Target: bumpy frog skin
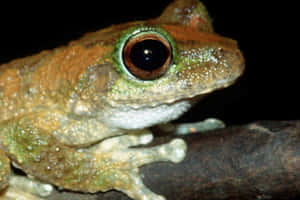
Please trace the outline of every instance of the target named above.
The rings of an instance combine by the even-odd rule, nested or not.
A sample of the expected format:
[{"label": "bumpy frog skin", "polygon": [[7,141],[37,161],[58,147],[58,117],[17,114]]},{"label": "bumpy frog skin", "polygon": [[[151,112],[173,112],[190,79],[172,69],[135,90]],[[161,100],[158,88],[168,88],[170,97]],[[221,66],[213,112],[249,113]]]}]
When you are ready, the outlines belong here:
[{"label": "bumpy frog skin", "polygon": [[[180,162],[184,159],[187,147],[183,139],[174,139],[169,143],[154,147],[140,148],[129,147],[149,144],[153,138],[152,134],[145,128],[167,122],[177,118],[191,107],[190,100],[230,85],[243,73],[244,61],[235,41],[217,35],[213,31],[209,17],[203,4],[195,0],[177,0],[168,6],[160,17],[146,21],[133,22],[112,26],[96,32],[88,34],[66,46],[60,47],[50,51],[43,51],[33,56],[15,60],[0,66],[0,189],[5,196],[5,191],[15,187],[10,168],[11,163],[26,173],[31,178],[69,190],[94,193],[114,189],[124,192],[133,199],[146,200],[160,200],[165,198],[150,191],[142,182],[139,172],[139,166],[160,161]],[[132,59],[131,54],[134,45],[145,40],[158,41],[166,53],[164,66],[160,68],[141,70]]]}]

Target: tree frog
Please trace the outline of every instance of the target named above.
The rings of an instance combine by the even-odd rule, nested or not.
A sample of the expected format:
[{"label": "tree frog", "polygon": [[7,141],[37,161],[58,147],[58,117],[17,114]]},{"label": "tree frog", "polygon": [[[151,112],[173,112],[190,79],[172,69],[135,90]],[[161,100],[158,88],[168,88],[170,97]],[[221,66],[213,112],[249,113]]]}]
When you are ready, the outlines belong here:
[{"label": "tree frog", "polygon": [[[204,5],[196,0],[174,0],[159,17],[153,19],[119,24],[85,35],[76,41],[72,41],[66,46],[59,47],[53,50],[46,50],[32,56],[14,60],[0,66],[0,187],[4,197],[21,182],[24,186],[29,187],[26,181],[38,184],[38,180],[44,183],[41,188],[51,190],[51,185],[70,190],[92,193],[114,189],[124,192],[134,200],[161,200],[165,198],[153,192],[144,185],[139,170],[140,166],[155,162],[166,161],[177,163],[184,159],[187,147],[183,139],[174,139],[168,143],[152,147],[140,147],[151,142],[154,137],[148,128],[158,124],[166,123],[177,118],[189,109],[194,101],[213,91],[230,86],[243,73],[244,67],[243,57],[235,41],[218,35],[213,30],[210,19]],[[28,178],[15,176],[11,171],[10,164],[28,174]]]}]

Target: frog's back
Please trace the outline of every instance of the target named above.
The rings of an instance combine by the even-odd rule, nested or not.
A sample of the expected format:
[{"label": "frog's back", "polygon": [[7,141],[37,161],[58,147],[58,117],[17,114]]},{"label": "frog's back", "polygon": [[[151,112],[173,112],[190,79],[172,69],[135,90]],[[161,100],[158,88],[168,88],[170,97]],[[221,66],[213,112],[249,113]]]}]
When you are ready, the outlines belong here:
[{"label": "frog's back", "polygon": [[16,117],[27,112],[28,108],[34,104],[33,99],[33,95],[29,93],[34,93],[33,89],[30,90],[30,79],[36,69],[40,67],[43,63],[42,61],[49,57],[51,53],[48,51],[44,51],[40,53],[33,56],[31,56],[14,60],[8,63],[4,64],[0,66],[0,114],[0,122]]},{"label": "frog's back", "polygon": [[65,107],[73,89],[78,82],[80,76],[89,65],[94,65],[99,57],[99,52],[101,55],[101,50],[99,51],[99,47],[95,46],[87,48],[79,44],[76,44],[58,48],[51,51],[43,51],[36,55],[14,60],[6,64],[0,65],[0,122],[22,115],[34,112],[38,112],[38,110],[55,106]]}]

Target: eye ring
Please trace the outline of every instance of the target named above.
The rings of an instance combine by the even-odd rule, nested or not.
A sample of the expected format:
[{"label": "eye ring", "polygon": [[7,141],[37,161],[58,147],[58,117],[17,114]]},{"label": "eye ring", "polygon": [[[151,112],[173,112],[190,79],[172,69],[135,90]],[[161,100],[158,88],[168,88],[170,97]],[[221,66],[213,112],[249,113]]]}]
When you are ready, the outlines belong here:
[{"label": "eye ring", "polygon": [[141,32],[127,39],[122,50],[122,59],[125,66],[130,74],[139,79],[144,80],[153,80],[158,78],[162,76],[168,69],[172,61],[172,47],[169,41],[165,37],[158,33],[152,32]]}]

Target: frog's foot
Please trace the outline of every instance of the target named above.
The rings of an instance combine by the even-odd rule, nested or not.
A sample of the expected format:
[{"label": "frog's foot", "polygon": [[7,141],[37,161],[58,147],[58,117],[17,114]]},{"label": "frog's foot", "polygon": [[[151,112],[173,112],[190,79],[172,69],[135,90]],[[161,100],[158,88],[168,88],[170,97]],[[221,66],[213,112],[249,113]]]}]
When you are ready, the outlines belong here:
[{"label": "frog's foot", "polygon": [[226,126],[224,122],[218,119],[213,118],[209,118],[203,121],[191,123],[175,124],[168,123],[166,124],[158,125],[159,131],[170,133],[177,135],[185,135],[195,133],[205,132],[207,131],[219,129],[223,128]]},{"label": "frog's foot", "polygon": [[50,195],[53,190],[53,186],[48,184],[43,183],[37,180],[35,180],[28,178],[25,176],[20,176],[12,174],[10,177],[9,181],[9,185],[14,187],[12,188],[10,194],[14,194],[15,193],[16,195],[25,193],[29,194],[27,196],[31,197],[36,196],[37,199],[41,199],[38,197],[46,197]]},{"label": "frog's foot", "polygon": [[181,139],[174,139],[169,143],[149,148],[133,148],[121,149],[117,148],[117,149],[113,151],[108,153],[111,157],[112,158],[117,160],[120,162],[129,162],[135,166],[136,167],[155,162],[164,161],[170,161],[176,163],[181,162],[184,158],[186,154],[187,147],[185,142]]},{"label": "frog's foot", "polygon": [[99,151],[103,153],[97,154],[103,159],[103,155],[104,156],[109,159],[109,164],[112,168],[108,172],[113,174],[114,179],[112,183],[112,187],[125,193],[130,197],[137,200],[164,200],[164,197],[156,194],[149,190],[143,183],[138,171],[138,168],[143,165],[155,162],[164,161],[169,161],[177,163],[183,160],[185,156],[187,148],[186,143],[181,139],[175,139],[170,142],[169,143],[153,147],[145,148],[126,148],[126,147],[138,144],[148,143],[153,138],[149,135],[143,135],[139,137],[131,135],[127,135],[109,139],[108,143],[110,142],[118,144],[122,141],[129,141],[130,144],[126,143],[120,147],[112,148],[104,153],[103,154],[105,148]]}]

